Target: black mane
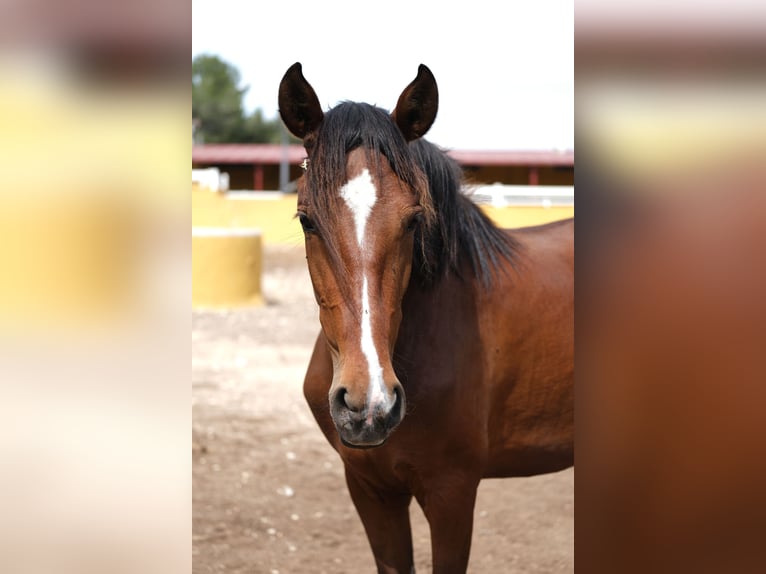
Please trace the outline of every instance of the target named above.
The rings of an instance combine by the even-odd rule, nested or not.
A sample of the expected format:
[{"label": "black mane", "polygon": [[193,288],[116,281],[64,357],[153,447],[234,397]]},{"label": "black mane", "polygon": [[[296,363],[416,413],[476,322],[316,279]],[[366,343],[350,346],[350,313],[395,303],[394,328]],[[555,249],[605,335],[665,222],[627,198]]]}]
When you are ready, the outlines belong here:
[{"label": "black mane", "polygon": [[306,175],[306,201],[313,215],[314,225],[322,232],[329,255],[339,264],[340,258],[331,231],[337,214],[333,196],[346,182],[347,155],[356,148],[366,149],[371,169],[379,169],[378,157],[385,157],[394,173],[413,190],[425,212],[424,219],[417,233],[413,264],[413,279],[429,286],[451,271],[459,276],[462,259],[468,260],[474,273],[486,287],[491,287],[493,274],[503,259],[513,263],[518,246],[514,240],[495,225],[463,192],[463,175],[461,167],[441,149],[422,139],[407,143],[387,111],[365,103],[343,102],[326,113],[316,136],[305,142],[311,160]]},{"label": "black mane", "polygon": [[436,223],[431,231],[424,234],[422,239],[425,248],[421,254],[415,253],[414,268],[421,268],[426,279],[437,279],[448,271],[460,274],[461,257],[467,257],[474,273],[486,287],[491,287],[493,274],[504,259],[513,264],[519,247],[513,238],[496,226],[464,192],[463,171],[457,162],[432,143],[420,139],[408,144],[412,155],[427,177],[430,197],[436,214]]}]

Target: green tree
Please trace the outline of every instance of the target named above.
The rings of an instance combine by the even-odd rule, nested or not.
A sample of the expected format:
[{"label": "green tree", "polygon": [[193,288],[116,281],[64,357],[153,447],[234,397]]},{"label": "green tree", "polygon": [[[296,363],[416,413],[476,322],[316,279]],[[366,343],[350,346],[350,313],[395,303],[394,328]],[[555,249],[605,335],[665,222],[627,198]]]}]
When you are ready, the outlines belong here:
[{"label": "green tree", "polygon": [[[237,68],[214,55],[203,54],[196,57],[192,63],[192,116],[196,126],[195,140],[204,143],[280,143],[283,129],[278,119],[271,120],[264,118],[262,110],[256,109],[250,116],[244,112],[243,99],[249,86],[240,87],[241,76]],[[290,141],[294,143],[298,141],[291,137]]]},{"label": "green tree", "polygon": [[256,109],[250,116],[246,118],[243,126],[248,137],[251,137],[246,141],[269,143],[280,143],[281,131],[283,128],[278,120],[268,120],[263,117],[263,113],[261,109]]},{"label": "green tree", "polygon": [[198,128],[205,143],[233,142],[238,141],[244,119],[242,99],[248,88],[239,88],[240,76],[237,69],[216,56],[208,55],[200,55],[192,61],[192,115],[199,123]]}]

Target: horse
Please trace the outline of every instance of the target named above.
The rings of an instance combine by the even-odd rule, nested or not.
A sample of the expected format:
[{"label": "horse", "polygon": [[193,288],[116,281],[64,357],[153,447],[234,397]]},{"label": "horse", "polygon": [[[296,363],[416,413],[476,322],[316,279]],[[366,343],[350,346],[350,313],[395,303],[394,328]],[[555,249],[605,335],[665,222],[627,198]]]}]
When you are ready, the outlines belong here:
[{"label": "horse", "polygon": [[304,233],[307,264],[319,310],[320,331],[304,378],[304,396],[323,434],[342,459],[348,490],[363,524],[379,573],[414,573],[409,507],[414,496],[430,526],[433,573],[464,573],[469,563],[476,489],[483,478],[529,476],[561,470],[574,465],[573,330],[573,219],[513,231],[498,229],[464,191],[462,168],[442,150],[422,138],[436,119],[439,92],[432,72],[421,63],[415,79],[403,90],[392,113],[367,103],[343,102],[323,113],[315,92],[295,62],[281,80],[278,97],[280,116],[291,133],[302,140],[308,156],[297,186],[297,215]]}]

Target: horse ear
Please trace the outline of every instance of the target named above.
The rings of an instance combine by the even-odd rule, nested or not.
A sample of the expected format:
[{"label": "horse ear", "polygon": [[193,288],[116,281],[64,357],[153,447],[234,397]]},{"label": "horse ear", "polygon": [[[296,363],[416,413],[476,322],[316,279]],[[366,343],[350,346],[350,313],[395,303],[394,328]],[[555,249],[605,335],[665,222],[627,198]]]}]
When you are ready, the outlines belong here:
[{"label": "horse ear", "polygon": [[323,113],[318,99],[313,89],[303,75],[301,63],[297,62],[287,70],[280,83],[278,101],[280,115],[288,130],[297,137],[303,139],[309,134],[317,129],[323,118]]},{"label": "horse ear", "polygon": [[411,141],[423,136],[429,130],[435,119],[438,108],[438,90],[435,78],[427,66],[420,64],[416,78],[406,87],[400,96],[392,116],[407,141]]}]

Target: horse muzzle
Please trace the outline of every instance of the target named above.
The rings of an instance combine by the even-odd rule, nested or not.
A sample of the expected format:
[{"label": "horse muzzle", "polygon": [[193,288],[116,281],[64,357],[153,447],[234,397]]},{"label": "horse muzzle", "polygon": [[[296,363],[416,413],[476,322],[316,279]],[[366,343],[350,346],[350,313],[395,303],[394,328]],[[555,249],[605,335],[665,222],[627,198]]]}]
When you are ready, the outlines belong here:
[{"label": "horse muzzle", "polygon": [[353,448],[373,448],[383,445],[391,433],[400,423],[404,417],[405,409],[405,398],[403,388],[398,383],[394,386],[391,400],[371,402],[366,400],[362,403],[354,402],[349,392],[345,387],[341,387],[334,391],[330,398],[330,410],[332,418],[340,437],[341,441],[345,446]]}]

